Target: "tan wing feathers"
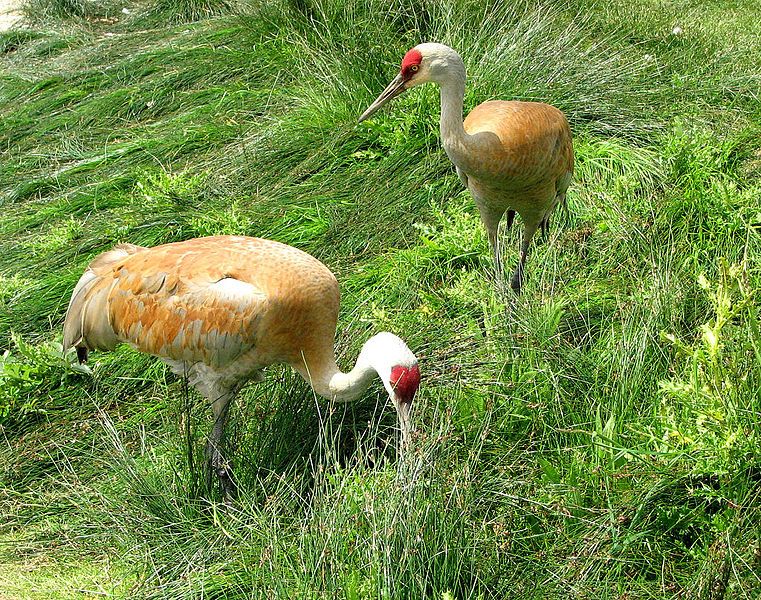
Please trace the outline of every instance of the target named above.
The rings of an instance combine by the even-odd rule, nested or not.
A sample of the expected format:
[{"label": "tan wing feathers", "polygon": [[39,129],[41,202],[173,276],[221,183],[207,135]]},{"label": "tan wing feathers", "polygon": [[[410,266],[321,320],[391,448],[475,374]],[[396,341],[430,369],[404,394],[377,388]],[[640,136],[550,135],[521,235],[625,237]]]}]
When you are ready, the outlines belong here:
[{"label": "tan wing feathers", "polygon": [[176,360],[200,361],[213,366],[225,364],[254,346],[258,316],[266,302],[266,296],[253,285],[229,278],[223,278],[219,281],[235,282],[238,287],[233,294],[229,290],[230,282],[224,288],[202,271],[197,279],[184,279],[174,274],[131,272],[133,265],[127,264],[122,267],[109,300],[110,319],[118,336],[123,340],[146,352]]},{"label": "tan wing feathers", "polygon": [[87,299],[88,293],[98,281],[97,277],[92,271],[87,269],[78,282],[74,290],[68,306],[64,323],[63,336],[63,347],[65,351],[81,343],[83,338],[83,332],[84,328],[83,323],[84,313],[87,303]]}]

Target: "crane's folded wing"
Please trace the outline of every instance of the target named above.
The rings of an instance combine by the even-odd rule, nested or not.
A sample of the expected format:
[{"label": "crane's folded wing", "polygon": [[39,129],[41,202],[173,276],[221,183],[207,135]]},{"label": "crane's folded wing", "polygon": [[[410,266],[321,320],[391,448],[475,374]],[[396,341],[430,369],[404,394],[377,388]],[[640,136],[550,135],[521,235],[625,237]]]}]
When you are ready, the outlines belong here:
[{"label": "crane's folded wing", "polygon": [[115,281],[109,294],[108,306],[110,323],[120,340],[129,343],[142,351],[169,359],[205,363],[213,367],[223,367],[254,347],[256,340],[256,330],[267,296],[253,284],[225,275],[224,268],[200,268],[190,277],[185,273],[141,270],[131,273],[128,264],[123,264],[115,275]]}]

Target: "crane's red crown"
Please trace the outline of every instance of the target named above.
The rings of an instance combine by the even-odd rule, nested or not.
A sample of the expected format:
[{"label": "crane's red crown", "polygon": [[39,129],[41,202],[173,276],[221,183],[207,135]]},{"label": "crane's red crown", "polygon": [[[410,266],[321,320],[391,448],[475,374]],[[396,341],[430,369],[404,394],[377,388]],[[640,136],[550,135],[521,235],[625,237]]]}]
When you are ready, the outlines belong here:
[{"label": "crane's red crown", "polygon": [[422,63],[423,57],[421,52],[415,48],[413,48],[407,52],[403,58],[401,66],[401,74],[405,80],[409,79],[414,73],[413,66],[417,67]]},{"label": "crane's red crown", "polygon": [[391,385],[401,402],[409,404],[411,403],[418,388],[420,383],[420,373],[418,365],[416,364],[410,367],[396,366],[392,368],[390,379]]}]

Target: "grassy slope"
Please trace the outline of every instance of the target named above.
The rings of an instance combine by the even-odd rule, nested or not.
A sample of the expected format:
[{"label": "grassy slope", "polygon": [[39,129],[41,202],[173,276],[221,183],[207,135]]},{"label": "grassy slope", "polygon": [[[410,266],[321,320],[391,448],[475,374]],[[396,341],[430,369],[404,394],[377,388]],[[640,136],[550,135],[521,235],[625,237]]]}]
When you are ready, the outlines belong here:
[{"label": "grassy slope", "polygon": [[[761,564],[758,506],[761,337],[758,332],[759,79],[757,3],[521,3],[505,10],[477,0],[384,3],[318,0],[242,7],[244,13],[166,27],[166,1],[111,24],[114,7],[0,36],[0,335],[31,379],[26,382],[5,362],[0,401],[15,404],[0,426],[0,597],[75,597],[78,589],[144,597],[440,597],[447,589],[456,597],[752,597]],[[336,272],[344,292],[338,346],[347,367],[368,334],[386,328],[401,334],[420,355],[426,384],[417,404],[418,439],[413,457],[399,465],[390,442],[394,421],[377,386],[360,404],[327,410],[291,372],[273,368],[267,383],[245,389],[234,420],[236,470],[243,492],[239,506],[225,512],[203,501],[187,464],[184,424],[189,415],[196,453],[208,426],[208,411],[158,364],[127,349],[97,357],[92,378],[68,370],[53,346],[70,290],[90,257],[120,240],[150,245],[214,233],[248,233],[289,242],[318,256]],[[406,48],[430,38],[459,47],[469,68],[468,107],[491,96],[551,101],[570,115],[579,161],[568,214],[532,253],[525,293],[519,298],[499,298],[487,283],[488,251],[478,216],[437,142],[437,90],[415,89],[366,125],[354,119],[385,84]],[[188,14],[205,14],[210,5],[186,3]],[[730,273],[718,257],[745,267]]]}]

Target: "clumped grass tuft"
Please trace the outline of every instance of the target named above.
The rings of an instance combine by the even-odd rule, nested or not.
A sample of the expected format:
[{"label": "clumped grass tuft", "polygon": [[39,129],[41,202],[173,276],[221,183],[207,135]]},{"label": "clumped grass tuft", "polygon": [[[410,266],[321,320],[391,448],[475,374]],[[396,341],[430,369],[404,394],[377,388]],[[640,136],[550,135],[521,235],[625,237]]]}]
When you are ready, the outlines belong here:
[{"label": "clumped grass tuft", "polygon": [[15,52],[25,44],[31,41],[44,37],[44,34],[34,31],[22,29],[15,29],[13,30],[0,32],[0,54],[5,55]]},{"label": "clumped grass tuft", "polygon": [[55,19],[95,19],[109,17],[120,11],[122,6],[112,0],[24,0],[23,9],[26,18],[33,22]]},{"label": "clumped grass tuft", "polygon": [[161,23],[176,24],[189,23],[217,16],[234,14],[237,4],[234,0],[155,0],[147,11],[138,17],[137,23]]}]

